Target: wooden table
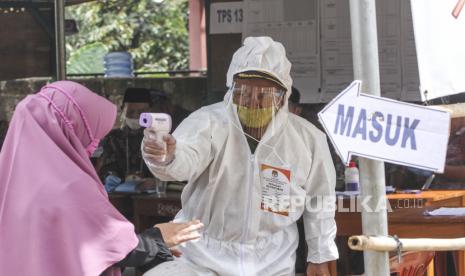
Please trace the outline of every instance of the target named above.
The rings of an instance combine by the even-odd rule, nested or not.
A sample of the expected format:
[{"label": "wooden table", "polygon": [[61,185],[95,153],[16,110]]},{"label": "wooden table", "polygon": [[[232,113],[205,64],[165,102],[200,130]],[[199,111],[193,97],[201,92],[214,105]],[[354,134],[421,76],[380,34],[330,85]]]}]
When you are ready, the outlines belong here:
[{"label": "wooden table", "polygon": [[[395,211],[403,209],[415,209],[427,207],[460,207],[465,206],[465,191],[461,190],[430,190],[428,191],[423,191],[418,194],[405,194],[399,193],[387,195],[391,209]],[[338,211],[336,214],[336,221],[338,225],[338,238],[343,244],[341,250],[347,253],[348,248],[345,245],[346,241],[350,235],[358,235],[362,233],[360,209],[358,209],[354,214],[354,202],[349,202],[350,200],[354,200],[354,198],[344,198],[342,200],[338,199]],[[332,265],[332,275],[336,275],[336,266],[334,262]],[[393,226],[395,229],[398,225],[392,226],[389,220],[389,228],[391,231]],[[340,259],[344,263],[341,263],[342,267],[345,267],[344,260]],[[419,228],[415,231],[410,233],[417,233]],[[344,258],[344,253],[340,256]],[[441,253],[437,255],[446,255]],[[416,225],[411,228],[416,228]],[[356,200],[361,201],[361,199],[357,199]]]},{"label": "wooden table", "polygon": [[[436,208],[428,207],[426,208],[402,209],[396,209],[392,212],[388,213],[388,231],[390,235],[396,235],[402,238],[454,238],[465,237],[465,217],[461,216],[430,216],[424,215],[424,211]],[[361,213],[336,213],[337,234],[343,236],[360,235],[362,232]]]},{"label": "wooden table", "polygon": [[163,195],[154,194],[144,195],[133,195],[132,197],[135,230],[139,233],[145,229],[151,227],[155,224],[165,222],[172,220],[181,208],[180,192],[168,192]]},{"label": "wooden table", "polygon": [[133,205],[131,197],[131,195],[127,194],[126,194],[113,193],[109,194],[109,199],[113,206],[130,221],[133,222]]},{"label": "wooden table", "polygon": [[[396,235],[401,238],[456,238],[465,237],[465,217],[457,217],[449,216],[433,217],[424,215],[424,212],[429,209],[436,209],[432,207],[421,208],[405,209],[404,208],[394,209],[393,212],[388,213],[388,229],[389,235]],[[336,213],[336,221],[338,229],[338,236],[343,236],[360,235],[362,232],[361,217],[361,213]],[[460,276],[465,276],[465,255],[463,250],[458,253],[458,271]]]},{"label": "wooden table", "polygon": [[180,192],[168,192],[162,195],[156,194],[121,194],[115,193],[109,194],[110,202],[130,221],[134,224],[136,232],[139,233],[155,224],[169,221],[173,219],[173,218],[181,208]]},{"label": "wooden table", "polygon": [[[130,221],[134,224],[136,233],[139,233],[152,226],[158,223],[168,222],[173,219],[173,218],[181,208],[181,200],[180,202],[181,192],[172,192],[168,191],[167,193],[162,195],[158,194],[129,194],[113,193],[109,194],[110,202]],[[135,275],[139,276],[143,274],[137,271]]]},{"label": "wooden table", "polygon": [[[427,191],[423,191],[418,194],[392,194],[386,195],[393,209],[400,208],[416,208],[425,206],[426,207],[430,206],[443,207],[458,207],[465,206],[465,190],[429,190]],[[418,205],[423,204],[423,206]]]}]

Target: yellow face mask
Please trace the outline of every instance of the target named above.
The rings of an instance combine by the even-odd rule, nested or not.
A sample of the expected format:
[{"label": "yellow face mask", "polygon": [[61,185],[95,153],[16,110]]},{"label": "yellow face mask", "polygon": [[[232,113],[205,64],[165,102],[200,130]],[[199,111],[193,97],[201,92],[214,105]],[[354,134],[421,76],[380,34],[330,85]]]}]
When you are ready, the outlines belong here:
[{"label": "yellow face mask", "polygon": [[237,106],[237,110],[240,121],[243,125],[249,128],[261,128],[266,127],[271,120],[273,115],[276,111],[275,107],[262,108],[254,109],[242,106]]}]

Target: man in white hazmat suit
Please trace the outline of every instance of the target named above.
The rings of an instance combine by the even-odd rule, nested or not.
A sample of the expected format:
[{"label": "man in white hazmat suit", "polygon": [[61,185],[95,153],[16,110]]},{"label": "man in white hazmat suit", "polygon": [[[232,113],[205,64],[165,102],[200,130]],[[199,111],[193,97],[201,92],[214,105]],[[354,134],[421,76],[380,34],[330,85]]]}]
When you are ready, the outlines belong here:
[{"label": "man in white hazmat suit", "polygon": [[287,99],[291,91],[290,63],[286,57],[284,46],[268,37],[248,37],[234,55],[227,76],[228,91],[223,102],[204,107],[194,112],[170,135],[163,136],[166,146],[156,142],[151,131],[147,128],[142,146],[143,156],[151,171],[159,178],[165,180],[188,181],[181,198],[183,209],[176,215],[176,220],[200,219],[205,226],[201,239],[178,248],[184,255],[178,260],[161,264],[144,275],[294,275],[295,253],[298,243],[297,221],[303,214],[308,252],[307,275],[329,275],[327,262],[339,258],[335,242],[336,227],[334,219],[335,203],[335,173],[325,135],[309,122],[288,112]]}]

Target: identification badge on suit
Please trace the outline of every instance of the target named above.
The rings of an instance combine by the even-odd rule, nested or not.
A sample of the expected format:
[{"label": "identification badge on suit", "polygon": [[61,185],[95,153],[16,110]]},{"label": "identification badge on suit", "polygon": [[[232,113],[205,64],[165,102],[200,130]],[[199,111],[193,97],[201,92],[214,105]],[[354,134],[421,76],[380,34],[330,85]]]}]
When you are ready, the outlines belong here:
[{"label": "identification badge on suit", "polygon": [[272,166],[265,164],[261,164],[260,169],[260,178],[262,190],[261,201],[261,209],[265,211],[285,216],[289,216],[290,206],[290,193],[291,171],[289,168],[283,167],[278,167]]}]

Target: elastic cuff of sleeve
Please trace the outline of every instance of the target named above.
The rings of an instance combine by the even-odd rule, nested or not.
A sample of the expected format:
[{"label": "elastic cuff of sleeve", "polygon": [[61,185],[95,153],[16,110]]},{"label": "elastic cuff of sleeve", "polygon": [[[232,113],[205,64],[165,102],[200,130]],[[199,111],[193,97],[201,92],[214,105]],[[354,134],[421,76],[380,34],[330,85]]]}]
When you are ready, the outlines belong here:
[{"label": "elastic cuff of sleeve", "polygon": [[164,169],[171,164],[172,164],[175,158],[174,156],[171,160],[163,162],[155,162],[145,159],[144,159],[146,163],[149,168],[152,167],[152,168],[160,170]]},{"label": "elastic cuff of sleeve", "polygon": [[334,244],[334,248],[330,248],[330,249],[318,252],[314,252],[314,255],[310,252],[308,253],[307,262],[312,262],[310,263],[318,264],[336,260],[339,258],[339,254],[336,246]]},{"label": "elastic cuff of sleeve", "polygon": [[159,250],[157,257],[158,257],[163,260],[172,260],[172,255],[168,247],[167,247],[162,235],[160,229],[156,227],[152,227],[154,228],[146,229],[143,234],[147,234],[155,240]]}]

